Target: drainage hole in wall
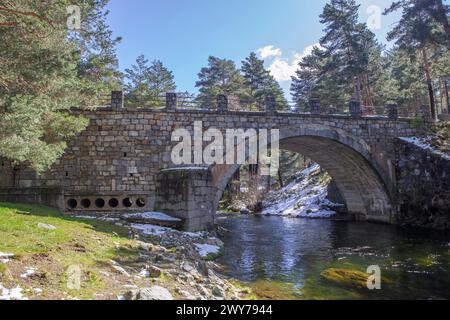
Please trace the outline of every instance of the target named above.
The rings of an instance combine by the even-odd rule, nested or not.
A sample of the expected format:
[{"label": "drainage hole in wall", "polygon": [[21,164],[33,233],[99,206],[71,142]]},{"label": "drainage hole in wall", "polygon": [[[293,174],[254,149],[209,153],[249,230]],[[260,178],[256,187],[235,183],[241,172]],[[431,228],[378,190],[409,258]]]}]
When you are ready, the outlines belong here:
[{"label": "drainage hole in wall", "polygon": [[97,208],[103,208],[105,205],[105,200],[100,198],[99,198],[95,200],[95,204]]},{"label": "drainage hole in wall", "polygon": [[145,207],[146,203],[146,202],[145,198],[141,198],[143,197],[139,198],[136,201],[136,205],[139,207]]},{"label": "drainage hole in wall", "polygon": [[78,203],[75,199],[69,199],[67,202],[68,207],[71,209],[75,209],[77,207]]},{"label": "drainage hole in wall", "polygon": [[131,207],[133,203],[132,202],[130,198],[124,198],[122,204],[123,202],[123,206],[127,207]]},{"label": "drainage hole in wall", "polygon": [[82,199],[81,201],[81,205],[85,208],[89,208],[91,205],[91,201],[88,199]]},{"label": "drainage hole in wall", "polygon": [[119,201],[115,198],[111,198],[108,202],[109,206],[113,208],[115,208],[119,205]]}]

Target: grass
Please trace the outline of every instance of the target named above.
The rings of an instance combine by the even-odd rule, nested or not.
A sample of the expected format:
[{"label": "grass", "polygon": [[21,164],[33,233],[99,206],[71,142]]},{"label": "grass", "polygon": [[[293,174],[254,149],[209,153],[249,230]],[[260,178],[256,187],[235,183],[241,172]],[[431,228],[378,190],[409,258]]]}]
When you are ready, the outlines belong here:
[{"label": "grass", "polygon": [[[133,240],[127,238],[128,230],[110,223],[94,220],[87,220],[68,217],[51,208],[35,205],[0,203],[0,252],[14,253],[14,258],[6,265],[0,265],[0,280],[3,284],[18,285],[31,294],[34,288],[42,288],[44,293],[39,298],[59,299],[65,296],[86,299],[94,299],[100,291],[106,298],[110,298],[117,294],[116,290],[120,290],[116,280],[107,275],[112,272],[109,261],[114,260],[120,263],[130,263],[139,259],[138,244]],[[80,290],[72,290],[67,288],[67,279],[66,270],[71,266],[78,266],[81,271],[82,284]],[[28,267],[34,267],[39,271],[31,277],[24,279],[19,276]],[[39,223],[49,224],[55,226],[56,230],[48,230],[38,227]],[[6,272],[12,275],[8,279],[4,276]]]}]

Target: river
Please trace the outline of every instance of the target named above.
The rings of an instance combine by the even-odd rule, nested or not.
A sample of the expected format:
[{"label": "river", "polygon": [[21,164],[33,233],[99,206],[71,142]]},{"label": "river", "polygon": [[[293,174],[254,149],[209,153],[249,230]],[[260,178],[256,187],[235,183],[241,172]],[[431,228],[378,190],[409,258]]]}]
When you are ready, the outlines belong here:
[{"label": "river", "polygon": [[[438,231],[418,230],[407,230],[391,225],[384,225],[355,222],[260,216],[228,215],[219,215],[217,223],[227,230],[223,238],[225,245],[223,256],[217,261],[224,266],[224,273],[251,288],[254,298],[265,299],[450,299],[450,235]],[[320,273],[327,269],[333,268],[364,272],[372,265],[378,265],[381,269],[381,290],[371,290],[324,279]]]}]

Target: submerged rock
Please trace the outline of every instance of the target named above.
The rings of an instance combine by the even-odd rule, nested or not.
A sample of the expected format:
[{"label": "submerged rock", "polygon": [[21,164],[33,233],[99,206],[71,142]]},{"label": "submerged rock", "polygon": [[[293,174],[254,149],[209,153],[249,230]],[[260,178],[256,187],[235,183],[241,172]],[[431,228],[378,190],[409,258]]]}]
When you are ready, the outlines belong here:
[{"label": "submerged rock", "polygon": [[340,284],[345,286],[352,287],[361,288],[359,289],[367,288],[367,282],[369,275],[366,273],[354,270],[340,269],[333,268],[329,268],[321,272],[321,277],[329,281]]}]

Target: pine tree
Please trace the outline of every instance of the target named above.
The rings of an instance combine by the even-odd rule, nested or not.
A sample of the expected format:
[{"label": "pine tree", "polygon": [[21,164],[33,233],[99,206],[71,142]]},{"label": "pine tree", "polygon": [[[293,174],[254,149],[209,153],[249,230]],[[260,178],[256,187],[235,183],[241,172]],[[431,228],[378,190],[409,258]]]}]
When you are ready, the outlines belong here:
[{"label": "pine tree", "polygon": [[79,4],[81,11],[81,31],[75,30],[69,32],[69,37],[70,41],[76,43],[80,61],[77,68],[79,76],[89,79],[92,83],[96,83],[100,92],[106,93],[112,90],[119,90],[122,86],[122,74],[118,70],[118,59],[116,53],[116,47],[122,41],[121,37],[113,37],[112,31],[106,22],[108,12],[105,8],[110,0],[86,0]]},{"label": "pine tree", "polygon": [[429,52],[430,47],[442,45],[446,39],[445,34],[446,30],[436,22],[436,10],[438,1],[432,0],[431,2],[427,0],[402,0],[392,4],[391,7],[385,10],[384,14],[388,14],[401,9],[402,11],[402,16],[399,22],[388,34],[388,40],[395,40],[398,47],[412,55],[420,54],[422,62],[423,72],[425,76],[428,91],[430,110],[432,118],[436,120],[437,116],[432,77],[431,74]]},{"label": "pine tree", "polygon": [[263,106],[267,97],[272,95],[276,100],[278,109],[286,108],[287,102],[284,96],[284,92],[279,84],[270,73],[269,71],[264,68],[264,60],[258,59],[256,53],[252,52],[242,63],[241,71],[245,80],[245,84],[248,88],[249,93],[247,98],[250,104],[254,104],[258,106]]},{"label": "pine tree", "polygon": [[[81,71],[95,69],[80,66],[84,65],[82,46],[86,48],[99,45],[98,41],[93,41],[89,44],[85,43],[89,37],[85,34],[74,41],[67,27],[67,3],[63,1],[54,1],[50,4],[46,2],[21,0],[13,1],[4,0],[0,5],[0,156],[9,160],[16,166],[29,166],[40,172],[46,169],[60,157],[66,147],[66,141],[85,128],[88,123],[87,119],[71,114],[67,111],[74,106],[80,107],[97,105],[99,93],[105,85],[107,64],[102,62],[96,63],[96,78],[90,77],[94,73]],[[91,33],[98,36],[107,30],[107,26],[99,22],[94,14],[91,20],[83,26]],[[110,49],[114,47],[114,43],[104,44]],[[93,6],[89,6],[87,12],[91,12]],[[100,56],[104,53],[100,50],[96,53]]]},{"label": "pine tree", "polygon": [[327,56],[323,50],[315,47],[310,55],[306,56],[299,63],[296,75],[292,78],[291,89],[291,94],[295,102],[298,109],[303,109],[309,112],[309,103],[310,99],[319,99],[324,112],[339,112],[344,111],[344,106],[350,97],[348,91],[352,89],[349,87],[347,77],[337,68],[331,63],[332,57]]},{"label": "pine tree", "polygon": [[160,96],[168,92],[174,92],[176,89],[176,85],[174,81],[174,77],[172,72],[165,67],[161,61],[155,59],[152,63],[149,69],[149,86],[152,93],[156,96]]},{"label": "pine tree", "polygon": [[321,22],[326,25],[325,34],[320,41],[321,46],[325,48],[327,56],[331,58],[328,69],[334,69],[339,68],[341,73],[346,75],[349,81],[353,81],[354,93],[354,99],[363,102],[361,93],[364,80],[364,74],[367,68],[369,55],[369,43],[374,37],[373,33],[368,30],[365,24],[358,23],[358,13],[359,5],[356,5],[354,0],[331,0],[331,3],[327,4],[320,16]]},{"label": "pine tree", "polygon": [[199,80],[196,83],[196,87],[199,88],[199,95],[197,99],[200,104],[203,108],[211,108],[215,103],[217,95],[222,94],[227,96],[230,104],[235,104],[239,105],[239,100],[244,98],[246,94],[245,81],[237,69],[233,61],[210,56],[208,59],[208,66],[201,69],[200,73],[198,75]]},{"label": "pine tree", "polygon": [[140,55],[136,60],[136,64],[132,64],[131,69],[125,69],[125,76],[126,80],[125,89],[126,96],[129,103],[134,104],[144,105],[152,107],[161,107],[161,97],[164,93],[176,91],[173,73],[166,68],[161,61],[157,60],[153,61],[150,65],[148,59],[146,59],[144,55]]}]

